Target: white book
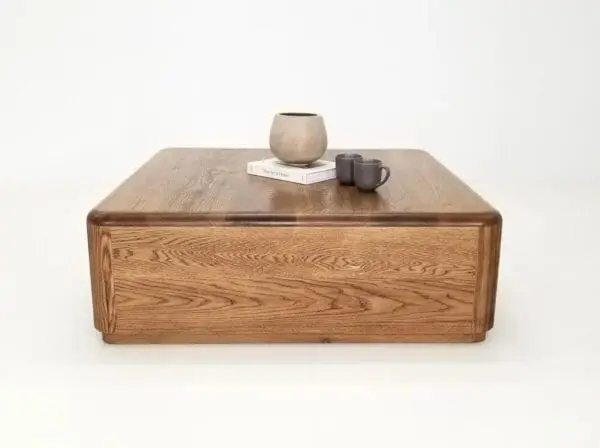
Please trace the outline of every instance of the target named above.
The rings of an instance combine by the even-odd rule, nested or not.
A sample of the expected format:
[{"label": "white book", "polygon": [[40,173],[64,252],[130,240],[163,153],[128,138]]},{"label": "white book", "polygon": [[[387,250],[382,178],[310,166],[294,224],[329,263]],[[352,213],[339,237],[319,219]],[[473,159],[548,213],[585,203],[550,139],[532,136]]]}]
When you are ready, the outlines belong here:
[{"label": "white book", "polygon": [[247,163],[247,174],[302,184],[310,184],[330,180],[336,178],[335,162],[322,160],[317,161],[307,167],[300,167],[288,165],[275,158],[270,158]]}]

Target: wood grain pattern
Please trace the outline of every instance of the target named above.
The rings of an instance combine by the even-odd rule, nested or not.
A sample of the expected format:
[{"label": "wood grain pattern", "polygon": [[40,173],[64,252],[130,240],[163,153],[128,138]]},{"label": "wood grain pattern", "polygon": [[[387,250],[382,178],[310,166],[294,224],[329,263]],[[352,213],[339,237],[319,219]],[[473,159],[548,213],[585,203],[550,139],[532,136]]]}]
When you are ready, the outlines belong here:
[{"label": "wood grain pattern", "polygon": [[88,244],[92,292],[94,320],[94,325],[96,329],[105,333],[111,333],[115,331],[116,325],[116,319],[114,301],[114,286],[111,261],[112,260],[110,242],[110,235],[107,229],[88,223]]},{"label": "wood grain pattern", "polygon": [[168,344],[217,343],[262,343],[266,342],[273,343],[305,343],[309,342],[322,343],[362,343],[366,341],[372,343],[398,343],[402,342],[413,343],[455,343],[480,342],[485,340],[486,333],[474,334],[470,333],[464,334],[457,333],[443,334],[423,334],[419,335],[394,333],[390,334],[369,334],[368,338],[360,334],[335,334],[329,337],[317,334],[289,333],[279,333],[275,335],[238,334],[234,335],[222,334],[209,334],[201,330],[193,329],[185,332],[164,332],[158,331],[127,333],[103,334],[102,338],[106,343],[115,344]]},{"label": "wood grain pattern", "polygon": [[[118,330],[184,330],[201,327],[210,332],[224,332],[235,333],[236,328],[250,334],[268,326],[271,332],[327,332],[337,325],[341,326],[336,332],[354,332],[363,330],[365,334],[373,334],[384,329],[389,333],[436,333],[459,328],[465,332],[471,330],[472,318],[473,292],[441,282],[420,283],[377,279],[371,280],[337,280],[276,278],[271,277],[206,279],[158,279],[151,277],[140,277],[133,279],[123,279],[116,282],[116,305],[119,313]],[[400,328],[397,324],[411,324]]]},{"label": "wood grain pattern", "polygon": [[[442,225],[449,223],[470,223],[495,222],[499,214],[489,204],[425,151],[415,150],[381,151],[353,151],[384,160],[392,171],[391,179],[374,194],[363,194],[352,188],[339,186],[334,180],[306,186],[246,175],[246,162],[271,156],[267,150],[200,149],[196,148],[171,148],[159,152],[133,174],[90,212],[89,219],[99,225],[213,225],[249,225],[272,224],[309,225],[332,222],[338,225],[353,225],[357,223],[404,223]],[[323,158],[333,160],[339,151],[329,150]]]},{"label": "wood grain pattern", "polygon": [[490,331],[494,325],[499,272],[502,228],[502,218],[498,217],[497,221],[490,226],[490,251],[481,255],[489,265],[489,270],[487,274],[488,288],[484,297],[487,307],[487,325],[484,330]]},{"label": "wood grain pattern", "polygon": [[270,228],[114,227],[110,229],[112,237],[112,261],[116,309],[119,317],[116,332],[130,335],[155,331],[167,334],[193,331],[197,337],[220,335],[230,338],[277,339],[283,334],[296,334],[329,339],[348,334],[356,340],[382,336],[461,334],[472,332],[473,313],[478,257],[479,229],[475,227],[455,228],[334,228]]},{"label": "wood grain pattern", "polygon": [[474,332],[481,332],[489,331],[493,326],[498,272],[500,244],[501,223],[496,223],[498,224],[482,226],[480,230],[479,245],[479,250],[480,254],[477,278],[477,291],[474,306]]},{"label": "wood grain pattern", "polygon": [[297,278],[347,278],[352,277],[375,278],[386,276],[400,276],[406,280],[440,280],[474,282],[476,269],[477,241],[479,231],[478,227],[438,227],[429,229],[396,227],[388,228],[362,227],[344,228],[315,227],[307,228],[276,227],[267,229],[255,227],[114,227],[109,229],[112,235],[112,263],[115,273],[121,275],[160,275],[166,277],[196,278],[200,276],[235,275],[243,277],[262,275]]},{"label": "wood grain pattern", "polygon": [[[499,213],[425,151],[368,151],[368,155],[383,159],[392,169],[392,178],[375,194],[363,194],[332,181],[306,186],[250,176],[245,173],[245,162],[269,155],[267,150],[249,150],[176,148],[160,151],[88,214],[89,251],[95,326],[109,343],[248,342],[400,342],[481,342],[494,322],[502,221]],[[336,151],[328,151],[328,158],[334,159]]]}]

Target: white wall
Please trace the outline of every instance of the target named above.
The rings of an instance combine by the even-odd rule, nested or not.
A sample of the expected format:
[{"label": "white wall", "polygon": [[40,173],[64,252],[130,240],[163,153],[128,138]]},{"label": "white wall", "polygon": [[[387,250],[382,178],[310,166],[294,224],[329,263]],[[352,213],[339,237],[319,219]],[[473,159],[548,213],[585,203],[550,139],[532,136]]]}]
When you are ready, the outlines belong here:
[{"label": "white wall", "polygon": [[425,147],[470,181],[513,176],[525,181],[550,182],[563,177],[574,180],[598,179],[600,139],[597,123],[600,107],[600,1],[546,0],[319,1],[315,0],[271,1],[29,0],[4,0],[0,5],[0,151],[10,155],[0,167],[0,178],[27,183],[31,178],[53,181],[111,182],[120,180],[156,150],[165,146],[266,146],[271,115],[280,110],[309,110],[324,113],[330,136],[330,147]]}]

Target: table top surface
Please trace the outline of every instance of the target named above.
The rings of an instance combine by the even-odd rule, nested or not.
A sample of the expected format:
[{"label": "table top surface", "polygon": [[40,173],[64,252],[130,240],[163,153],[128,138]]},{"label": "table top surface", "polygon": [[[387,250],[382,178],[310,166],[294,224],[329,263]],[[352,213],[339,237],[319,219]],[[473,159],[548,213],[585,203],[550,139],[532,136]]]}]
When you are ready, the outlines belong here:
[{"label": "table top surface", "polygon": [[[88,215],[89,220],[98,224],[120,224],[137,225],[207,223],[290,223],[294,224],[335,222],[352,224],[357,222],[422,223],[442,224],[446,222],[476,223],[497,221],[502,218],[494,208],[427,152],[420,150],[351,150],[381,160],[391,169],[391,179],[374,193],[362,193],[352,187],[338,185],[336,180],[304,185],[250,175],[246,173],[247,162],[273,157],[268,149],[167,148],[158,152],[97,205]],[[322,159],[335,160],[336,154],[350,150],[328,150]]]}]

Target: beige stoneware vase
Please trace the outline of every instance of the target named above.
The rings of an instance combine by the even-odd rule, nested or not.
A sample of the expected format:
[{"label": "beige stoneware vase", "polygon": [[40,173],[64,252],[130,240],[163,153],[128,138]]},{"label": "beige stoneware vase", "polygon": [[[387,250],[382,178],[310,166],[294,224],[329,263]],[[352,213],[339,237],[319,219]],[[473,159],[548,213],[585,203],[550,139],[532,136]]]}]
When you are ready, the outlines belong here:
[{"label": "beige stoneware vase", "polygon": [[299,166],[306,166],[320,159],[327,150],[327,134],[323,118],[319,114],[300,112],[277,113],[273,119],[270,132],[270,149],[274,156],[287,164]]}]

